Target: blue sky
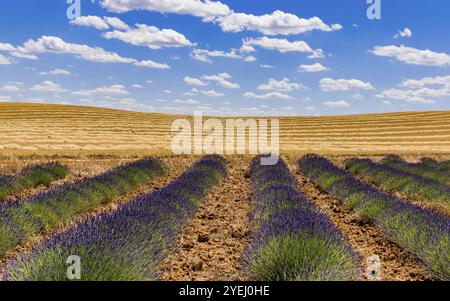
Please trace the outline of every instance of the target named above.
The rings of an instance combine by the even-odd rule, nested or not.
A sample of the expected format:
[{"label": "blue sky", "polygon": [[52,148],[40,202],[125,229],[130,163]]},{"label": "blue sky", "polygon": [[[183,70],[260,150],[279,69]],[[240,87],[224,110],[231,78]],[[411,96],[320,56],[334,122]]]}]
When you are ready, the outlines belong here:
[{"label": "blue sky", "polygon": [[189,113],[200,111],[209,115],[325,115],[422,110],[446,110],[450,108],[450,43],[448,37],[450,2],[445,0],[425,1],[381,0],[381,20],[368,20],[366,13],[368,5],[365,0],[330,1],[326,0],[288,0],[278,1],[256,0],[235,1],[165,0],[81,0],[81,17],[71,20],[67,18],[66,11],[69,6],[65,0],[21,1],[3,1],[0,16],[0,102],[29,102],[62,103],[154,112]]}]

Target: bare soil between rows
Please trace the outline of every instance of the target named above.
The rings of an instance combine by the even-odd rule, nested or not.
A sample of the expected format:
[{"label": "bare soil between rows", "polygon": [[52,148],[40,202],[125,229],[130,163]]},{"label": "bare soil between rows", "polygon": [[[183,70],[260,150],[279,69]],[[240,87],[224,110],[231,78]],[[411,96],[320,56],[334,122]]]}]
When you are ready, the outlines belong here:
[{"label": "bare soil between rows", "polygon": [[228,171],[228,176],[210,192],[198,209],[193,219],[189,221],[183,232],[179,236],[177,242],[177,249],[175,253],[167,257],[160,265],[160,279],[165,280],[187,281],[198,280],[248,280],[247,276],[241,269],[241,257],[248,244],[251,227],[248,215],[251,211],[250,188],[250,182],[245,176],[249,160],[235,159],[230,161]]}]

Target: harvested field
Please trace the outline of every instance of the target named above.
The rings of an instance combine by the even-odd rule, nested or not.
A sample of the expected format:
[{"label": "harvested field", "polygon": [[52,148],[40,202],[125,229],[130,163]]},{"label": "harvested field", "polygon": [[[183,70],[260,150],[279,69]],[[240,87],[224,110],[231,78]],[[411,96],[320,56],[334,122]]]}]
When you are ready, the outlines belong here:
[{"label": "harvested field", "polygon": [[[0,103],[0,150],[4,153],[32,154],[36,152],[43,154],[116,154],[120,155],[141,154],[171,154],[170,144],[171,138],[170,126],[175,119],[182,118],[192,120],[191,116],[142,113],[98,108],[58,105]],[[450,111],[437,111],[435,112],[415,112],[338,116],[310,117],[280,117],[280,144],[282,152],[295,155],[310,152],[328,154],[384,154],[389,153],[412,154],[450,154]]]}]

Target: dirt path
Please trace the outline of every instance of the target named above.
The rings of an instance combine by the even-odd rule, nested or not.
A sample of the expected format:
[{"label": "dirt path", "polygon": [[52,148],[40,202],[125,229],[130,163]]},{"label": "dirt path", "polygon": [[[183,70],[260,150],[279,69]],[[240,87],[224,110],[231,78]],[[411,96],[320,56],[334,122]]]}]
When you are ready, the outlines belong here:
[{"label": "dirt path", "polygon": [[9,261],[23,254],[31,251],[33,247],[38,245],[55,234],[64,232],[69,226],[80,224],[88,218],[92,217],[101,213],[115,210],[120,204],[128,203],[129,201],[142,194],[147,193],[160,188],[168,184],[185,170],[193,161],[193,159],[187,158],[162,158],[168,168],[168,170],[165,175],[157,178],[142,186],[132,190],[125,195],[108,204],[96,208],[92,211],[86,214],[81,215],[74,218],[71,223],[49,233],[39,234],[32,237],[24,244],[16,248],[4,256],[0,258],[0,282],[2,278],[1,272]]},{"label": "dirt path", "polygon": [[330,195],[322,191],[300,173],[294,161],[290,161],[290,167],[293,171],[303,192],[313,201],[320,211],[327,215],[334,224],[340,229],[351,245],[361,255],[361,260],[360,264],[363,272],[362,278],[367,280],[367,258],[372,255],[376,255],[380,257],[381,261],[381,276],[382,280],[399,280],[403,281],[422,280],[434,280],[433,276],[428,273],[421,262],[413,256],[395,244],[389,241],[384,236],[379,228],[369,223],[365,223],[359,218],[357,214],[346,209],[341,202],[335,199]]},{"label": "dirt path", "polygon": [[229,163],[228,177],[216,187],[210,193],[200,206],[194,218],[189,222],[178,239],[178,250],[163,261],[160,267],[161,280],[243,280],[247,278],[240,269],[241,261],[240,257],[247,245],[250,231],[250,224],[248,216],[251,209],[250,198],[250,183],[245,174],[249,161],[242,159],[234,159]]}]

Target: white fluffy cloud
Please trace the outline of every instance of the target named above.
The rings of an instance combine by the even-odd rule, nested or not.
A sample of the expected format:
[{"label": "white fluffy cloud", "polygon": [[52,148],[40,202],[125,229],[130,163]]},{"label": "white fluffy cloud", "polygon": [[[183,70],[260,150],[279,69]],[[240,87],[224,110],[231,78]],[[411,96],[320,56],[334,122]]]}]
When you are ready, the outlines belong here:
[{"label": "white fluffy cloud", "polygon": [[404,29],[398,32],[394,37],[396,38],[403,37],[408,38],[412,36],[412,31],[408,28],[404,28]]},{"label": "white fluffy cloud", "polygon": [[429,96],[430,91],[409,90],[395,89],[388,89],[390,90],[385,90],[381,92],[382,93],[376,95],[377,98],[386,98],[394,100],[402,100],[408,103],[413,103],[430,104],[435,103],[435,101],[424,97],[425,96]]},{"label": "white fluffy cloud", "polygon": [[262,85],[258,86],[258,90],[265,90],[283,92],[288,92],[294,90],[296,90],[302,88],[306,88],[303,84],[295,83],[290,82],[290,79],[286,78],[282,78],[284,79],[278,81],[278,80],[271,78],[270,78],[267,83]]},{"label": "white fluffy cloud", "polygon": [[124,22],[118,18],[116,17],[103,17],[103,18],[96,16],[82,16],[70,21],[70,24],[76,25],[80,26],[93,27],[100,30],[106,30],[110,28],[110,26],[117,29],[124,30],[128,30],[129,26]]},{"label": "white fluffy cloud", "polygon": [[103,17],[103,18],[108,24],[114,28],[121,30],[128,30],[129,28],[129,26],[124,22],[120,19],[116,17]]},{"label": "white fluffy cloud", "polygon": [[275,67],[272,65],[264,64],[260,64],[260,67],[263,68],[270,69]]},{"label": "white fluffy cloud", "polygon": [[293,98],[289,95],[283,93],[277,92],[272,92],[265,94],[256,94],[252,92],[246,92],[244,95],[244,96],[249,98],[264,99],[271,99],[276,98],[288,100],[292,99]]},{"label": "white fluffy cloud", "polygon": [[446,66],[450,65],[450,55],[444,53],[440,53],[434,52],[428,49],[424,50],[408,47],[403,45],[399,46],[389,45],[391,46],[376,46],[370,51],[374,54],[378,56],[391,57],[408,64],[428,66]]},{"label": "white fluffy cloud", "polygon": [[435,100],[440,98],[447,99],[450,95],[450,76],[437,76],[435,77],[427,77],[420,79],[405,79],[400,85],[401,89],[399,88],[387,89],[376,95],[377,98],[380,98],[404,101],[408,103],[412,103],[431,104],[436,102]]},{"label": "white fluffy cloud", "polygon": [[266,35],[282,35],[299,34],[315,30],[327,31],[328,32],[342,29],[342,26],[338,24],[328,25],[324,23],[319,17],[313,17],[309,19],[299,18],[298,16],[278,10],[277,10],[272,13],[259,16],[242,13],[234,13],[218,18],[217,21],[224,32],[239,32],[245,30],[251,30],[259,32]]},{"label": "white fluffy cloud", "polygon": [[55,83],[51,81],[44,81],[40,84],[35,85],[29,89],[31,90],[29,91],[44,93],[59,93],[67,91],[67,90],[62,88],[60,84]]},{"label": "white fluffy cloud", "polygon": [[192,96],[199,95],[197,94],[201,91],[197,90],[199,89],[193,88],[192,89],[184,93],[183,94],[183,95],[188,96]]},{"label": "white fluffy cloud", "polygon": [[261,37],[259,38],[252,38],[244,39],[241,49],[242,52],[252,52],[256,50],[255,47],[256,46],[271,50],[276,50],[282,53],[290,52],[294,52],[309,53],[311,58],[318,58],[323,57],[323,50],[320,49],[314,50],[304,41],[294,41],[292,42],[286,39]]},{"label": "white fluffy cloud", "polygon": [[199,104],[199,102],[195,100],[191,99],[187,99],[183,100],[179,99],[177,99],[173,101],[174,103],[181,104]]},{"label": "white fluffy cloud", "polygon": [[6,57],[0,54],[0,65],[7,65],[11,64],[11,61]]},{"label": "white fluffy cloud", "polygon": [[124,31],[115,30],[104,33],[102,36],[107,39],[116,39],[137,46],[144,46],[151,49],[172,48],[191,46],[195,45],[189,41],[185,36],[171,29],[160,29],[154,26],[150,26],[143,24],[137,24],[135,28]]},{"label": "white fluffy cloud", "polygon": [[33,60],[37,60],[38,59],[36,55],[28,54],[16,51],[14,51],[10,52],[11,55],[18,58]]},{"label": "white fluffy cloud", "polygon": [[208,84],[200,79],[187,76],[185,77],[184,78],[184,82],[189,85],[194,86],[207,86]]},{"label": "white fluffy cloud", "polygon": [[231,50],[227,52],[219,50],[211,50],[213,51],[202,49],[194,49],[191,54],[191,58],[200,61],[207,63],[212,63],[211,57],[212,58],[217,58],[217,57],[233,59],[246,61],[247,62],[251,62],[255,60],[256,59],[252,59],[248,59],[253,57],[249,56],[240,55],[236,49],[231,49]]},{"label": "white fluffy cloud", "polygon": [[299,67],[299,71],[304,72],[312,73],[313,72],[320,72],[329,70],[330,69],[326,67],[319,63],[314,63],[316,64],[306,65],[300,65]]},{"label": "white fluffy cloud", "polygon": [[201,95],[202,94],[209,97],[220,97],[225,96],[225,94],[220,92],[218,92],[214,90],[208,90],[206,91],[201,91]]},{"label": "white fluffy cloud", "polygon": [[324,105],[330,108],[345,108],[350,106],[351,105],[347,102],[343,100],[338,100],[340,101],[333,101],[325,102]]},{"label": "white fluffy cloud", "polygon": [[13,51],[17,49],[11,44],[7,43],[6,43],[0,43],[0,51]]},{"label": "white fluffy cloud", "polygon": [[22,87],[21,89],[20,85],[13,83],[9,83],[5,85],[0,87],[0,91],[7,92],[18,92],[22,91]]},{"label": "white fluffy cloud", "polygon": [[218,82],[216,83],[224,88],[231,89],[236,89],[240,88],[240,85],[236,83],[233,83],[227,80],[231,78],[231,76],[227,73],[218,73],[220,74],[212,75],[206,75],[202,76],[202,79],[209,81],[213,81]]},{"label": "white fluffy cloud", "polygon": [[46,72],[48,71],[39,72],[38,75],[70,75],[71,73],[72,72],[62,69],[58,69],[58,68],[53,70]]},{"label": "white fluffy cloud", "polygon": [[450,74],[449,76],[445,76],[427,77],[417,80],[413,79],[408,79],[403,81],[401,85],[401,86],[405,87],[416,88],[427,86],[434,86],[432,85],[444,86],[450,88]]},{"label": "white fluffy cloud", "polygon": [[360,90],[374,90],[374,87],[368,82],[364,82],[360,80],[354,79],[339,79],[323,78],[325,79],[321,79],[319,83],[322,90],[325,91],[339,91]]},{"label": "white fluffy cloud", "polygon": [[132,58],[123,57],[116,53],[107,51],[99,47],[92,47],[83,44],[69,43],[58,37],[52,36],[43,36],[36,40],[31,39],[24,43],[23,46],[15,47],[18,52],[26,54],[53,53],[51,54],[71,54],[78,58],[90,61],[102,63],[126,63],[144,67],[163,69],[168,69],[171,67],[166,64],[154,62],[150,60],[140,61],[136,59]]},{"label": "white fluffy cloud", "polygon": [[76,25],[89,27],[93,27],[100,30],[109,29],[109,26],[107,22],[103,19],[97,16],[82,16],[77,18],[70,21],[70,24]]},{"label": "white fluffy cloud", "polygon": [[103,95],[111,96],[118,95],[127,95],[130,93],[126,90],[125,86],[118,84],[114,85],[97,87],[96,89],[86,90],[75,91],[70,94],[80,96]]},{"label": "white fluffy cloud", "polygon": [[212,20],[217,17],[227,15],[231,13],[231,9],[226,5],[218,1],[202,0],[100,0],[102,6],[110,11],[118,13],[122,13],[134,10],[143,10],[156,11],[162,13],[166,13],[187,14],[202,18],[206,20]]}]

